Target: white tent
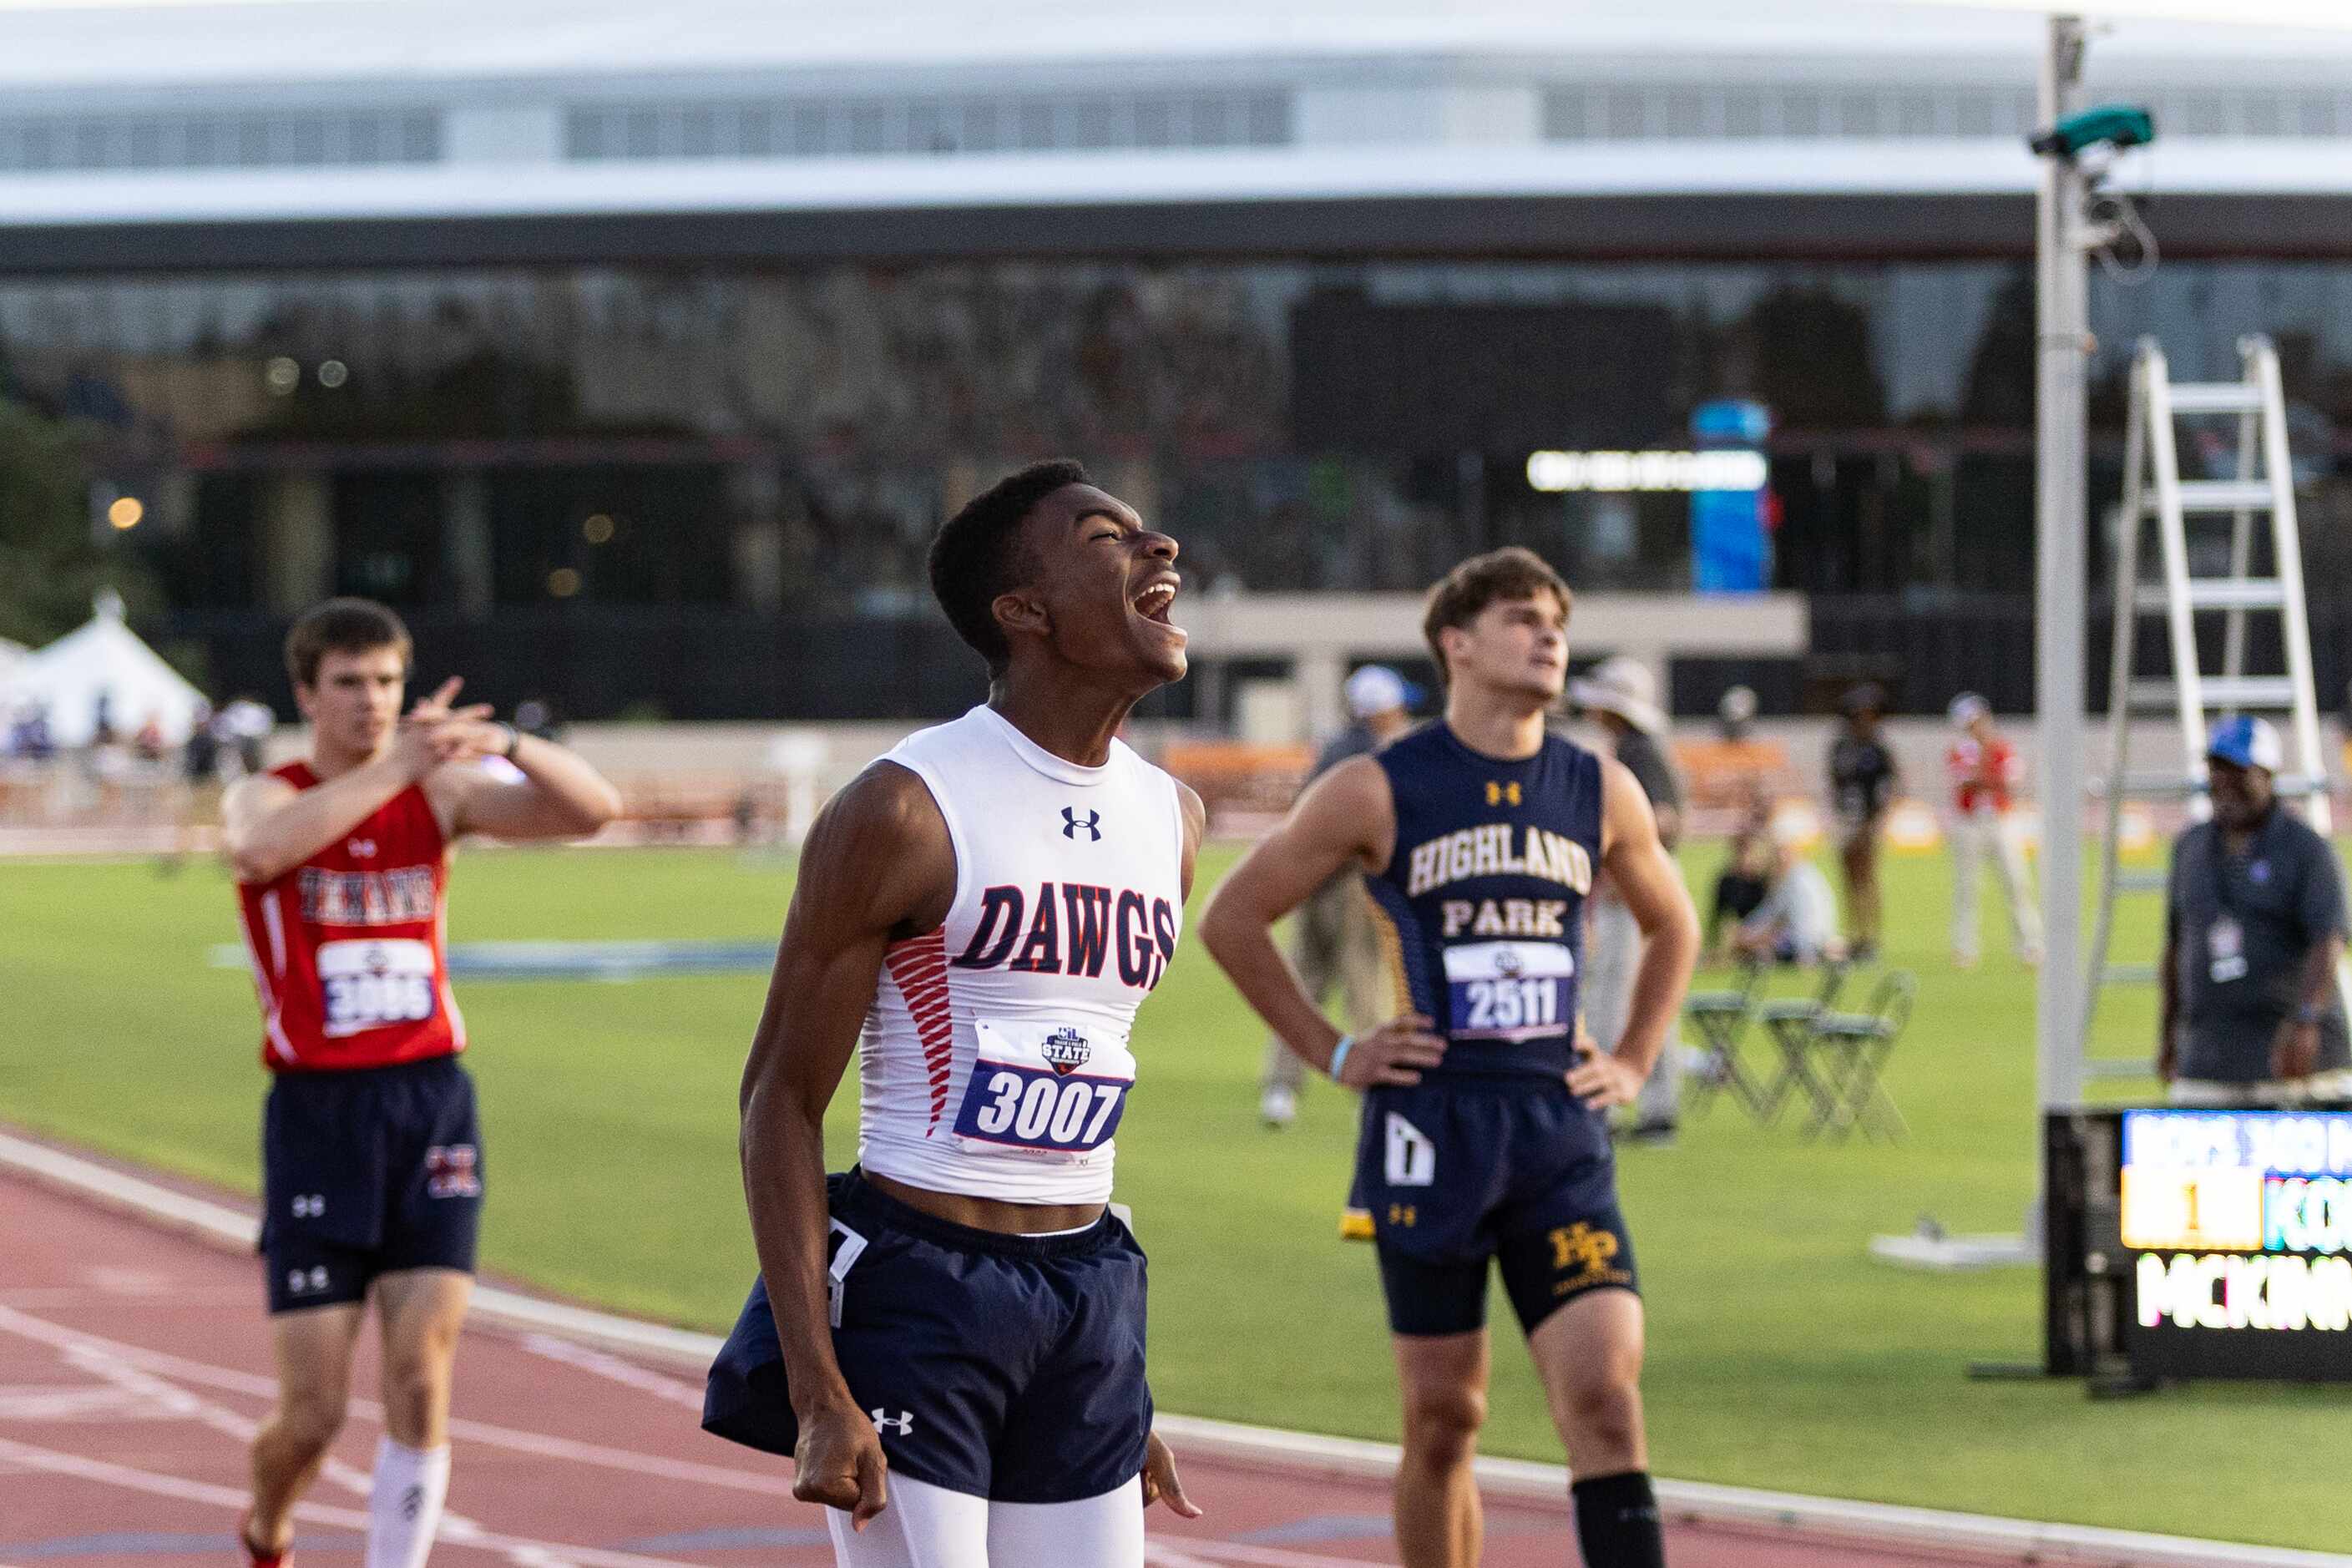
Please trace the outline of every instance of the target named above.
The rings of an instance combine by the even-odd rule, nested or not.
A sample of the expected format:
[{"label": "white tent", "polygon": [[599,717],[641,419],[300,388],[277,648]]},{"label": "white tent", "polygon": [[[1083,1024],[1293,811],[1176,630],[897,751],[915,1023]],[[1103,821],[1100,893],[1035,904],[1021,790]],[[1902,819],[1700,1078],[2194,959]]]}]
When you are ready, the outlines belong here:
[{"label": "white tent", "polygon": [[46,706],[51,735],[61,747],[85,746],[92,737],[100,698],[105,695],[115,731],[127,739],[153,716],[170,744],[184,742],[205,701],[201,692],[174,671],[123,624],[121,601],[110,593],[100,595],[92,620],[0,672],[0,716],[12,716],[29,701]]}]

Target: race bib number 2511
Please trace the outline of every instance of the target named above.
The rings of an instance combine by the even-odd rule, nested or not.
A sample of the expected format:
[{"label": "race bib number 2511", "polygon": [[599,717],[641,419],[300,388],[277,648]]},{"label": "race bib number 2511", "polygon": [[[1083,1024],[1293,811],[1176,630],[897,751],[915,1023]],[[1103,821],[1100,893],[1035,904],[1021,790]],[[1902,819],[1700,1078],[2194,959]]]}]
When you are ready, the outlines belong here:
[{"label": "race bib number 2511", "polygon": [[1505,941],[1451,945],[1444,952],[1449,1005],[1448,1032],[1455,1037],[1520,1041],[1569,1033],[1573,1024],[1567,1004],[1568,984],[1574,972],[1574,954],[1563,942]]}]

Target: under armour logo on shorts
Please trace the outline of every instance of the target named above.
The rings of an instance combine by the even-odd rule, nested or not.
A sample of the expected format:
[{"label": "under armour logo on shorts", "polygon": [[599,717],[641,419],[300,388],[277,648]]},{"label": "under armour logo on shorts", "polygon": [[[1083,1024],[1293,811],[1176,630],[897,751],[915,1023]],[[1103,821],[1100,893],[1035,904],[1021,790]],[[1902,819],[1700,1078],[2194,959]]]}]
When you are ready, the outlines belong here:
[{"label": "under armour logo on shorts", "polygon": [[471,1143],[429,1147],[425,1152],[426,1189],[430,1198],[476,1197],[481,1194],[478,1152]]},{"label": "under armour logo on shorts", "polygon": [[404,1491],[400,1503],[400,1511],[404,1521],[415,1521],[422,1509],[424,1488],[420,1485],[412,1485]]},{"label": "under armour logo on shorts", "polygon": [[1099,827],[1100,813],[1090,809],[1082,821],[1073,807],[1066,806],[1061,809],[1064,825],[1062,831],[1065,837],[1075,840],[1081,829],[1089,835],[1091,841],[1099,841],[1103,836]]},{"label": "under armour logo on shorts", "polygon": [[888,1415],[883,1408],[878,1407],[869,1412],[877,1433],[892,1431],[902,1437],[911,1433],[912,1418],[911,1411],[903,1411],[895,1416]]}]

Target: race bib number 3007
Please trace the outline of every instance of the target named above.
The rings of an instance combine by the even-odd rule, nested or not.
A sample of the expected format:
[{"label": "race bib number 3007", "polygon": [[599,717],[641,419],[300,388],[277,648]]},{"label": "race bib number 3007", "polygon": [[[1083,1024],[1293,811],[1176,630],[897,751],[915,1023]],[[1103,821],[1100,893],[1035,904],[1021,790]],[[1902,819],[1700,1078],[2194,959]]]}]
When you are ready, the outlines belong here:
[{"label": "race bib number 3007", "polygon": [[1121,1040],[1088,1026],[1025,1021],[976,1021],[977,1055],[955,1124],[958,1134],[982,1142],[1044,1154],[1084,1155],[1104,1146],[1115,1136],[1135,1074],[1134,1059]]},{"label": "race bib number 3007", "polygon": [[1453,1037],[1520,1041],[1568,1033],[1574,1023],[1568,1004],[1569,983],[1575,971],[1574,953],[1562,942],[1503,941],[1454,945],[1444,950],[1444,968],[1448,984],[1449,1032]]},{"label": "race bib number 3007", "polygon": [[325,1004],[325,1035],[337,1038],[387,1025],[416,1023],[432,1018],[436,1009],[435,969],[431,946],[422,940],[342,940],[321,944],[316,955]]}]

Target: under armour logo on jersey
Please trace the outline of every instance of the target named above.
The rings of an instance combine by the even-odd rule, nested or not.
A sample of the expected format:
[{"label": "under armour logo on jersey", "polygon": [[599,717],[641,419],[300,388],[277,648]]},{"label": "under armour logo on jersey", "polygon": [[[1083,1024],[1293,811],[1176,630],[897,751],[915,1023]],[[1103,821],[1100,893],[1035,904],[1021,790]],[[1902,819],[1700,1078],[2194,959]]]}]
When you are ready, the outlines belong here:
[{"label": "under armour logo on jersey", "polygon": [[346,847],[349,854],[356,858],[374,858],[377,852],[377,843],[370,838],[352,838],[347,841]]},{"label": "under armour logo on jersey", "polygon": [[1521,784],[1515,781],[1506,784],[1489,780],[1485,786],[1486,803],[1490,807],[1506,804],[1515,806],[1521,805],[1523,797]]},{"label": "under armour logo on jersey", "polygon": [[1062,831],[1065,837],[1075,840],[1081,830],[1090,836],[1090,841],[1099,841],[1103,836],[1099,827],[1100,813],[1090,809],[1081,820],[1074,808],[1066,805],[1062,810],[1063,826]]},{"label": "under armour logo on jersey", "polygon": [[891,1431],[903,1437],[911,1434],[912,1411],[903,1411],[895,1416],[888,1415],[883,1408],[877,1407],[869,1413],[878,1433]]}]

